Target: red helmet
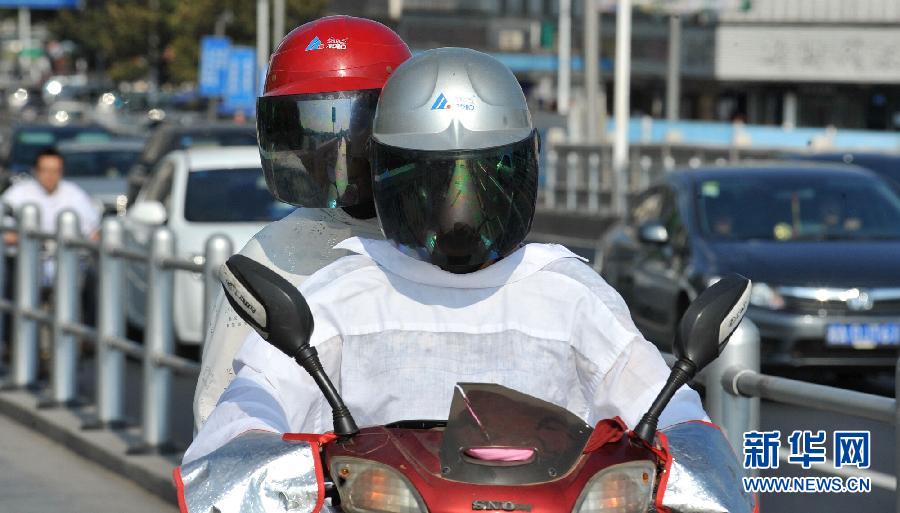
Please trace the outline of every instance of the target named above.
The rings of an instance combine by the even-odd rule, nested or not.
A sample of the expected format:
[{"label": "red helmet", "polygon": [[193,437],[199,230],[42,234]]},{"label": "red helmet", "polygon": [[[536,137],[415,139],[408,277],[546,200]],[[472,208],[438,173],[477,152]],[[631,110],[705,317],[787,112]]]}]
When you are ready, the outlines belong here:
[{"label": "red helmet", "polygon": [[374,21],[347,16],[330,16],[303,25],[290,32],[277,47],[270,61],[263,95],[258,99],[257,112],[258,141],[266,180],[271,193],[281,201],[301,207],[362,207],[368,213],[372,210],[371,177],[366,150],[378,97],[382,87],[396,67],[411,56],[408,47],[392,30]]}]

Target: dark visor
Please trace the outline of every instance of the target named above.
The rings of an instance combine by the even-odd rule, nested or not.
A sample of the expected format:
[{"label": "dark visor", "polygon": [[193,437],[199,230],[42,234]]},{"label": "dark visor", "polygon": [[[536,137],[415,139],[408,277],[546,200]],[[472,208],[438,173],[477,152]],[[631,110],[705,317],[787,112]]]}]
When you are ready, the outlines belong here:
[{"label": "dark visor", "polygon": [[275,197],[284,202],[300,207],[316,207],[321,208],[348,207],[372,202],[371,175],[366,152],[376,105],[380,89],[369,90],[268,97],[259,97],[257,108],[257,124],[260,153],[267,185]]},{"label": "dark visor", "polygon": [[400,245],[401,249],[451,272],[468,273],[504,256],[518,247],[530,229],[534,213],[538,179],[537,152],[537,137],[534,131],[530,137],[509,145],[473,151],[419,151],[387,146],[373,140],[373,165],[376,206],[385,236]]}]

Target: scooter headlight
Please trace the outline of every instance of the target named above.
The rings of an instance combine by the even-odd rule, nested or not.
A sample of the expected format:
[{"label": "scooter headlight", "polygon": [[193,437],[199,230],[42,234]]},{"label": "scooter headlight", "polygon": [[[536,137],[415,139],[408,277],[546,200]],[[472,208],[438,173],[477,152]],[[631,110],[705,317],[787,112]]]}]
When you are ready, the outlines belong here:
[{"label": "scooter headlight", "polygon": [[424,503],[407,479],[397,471],[388,466],[361,459],[344,457],[335,457],[331,463],[331,475],[340,493],[342,509],[350,513],[428,513]]},{"label": "scooter headlight", "polygon": [[656,470],[655,465],[649,461],[636,461],[612,466],[598,473],[590,480],[578,499],[573,513],[645,513],[650,506]]}]

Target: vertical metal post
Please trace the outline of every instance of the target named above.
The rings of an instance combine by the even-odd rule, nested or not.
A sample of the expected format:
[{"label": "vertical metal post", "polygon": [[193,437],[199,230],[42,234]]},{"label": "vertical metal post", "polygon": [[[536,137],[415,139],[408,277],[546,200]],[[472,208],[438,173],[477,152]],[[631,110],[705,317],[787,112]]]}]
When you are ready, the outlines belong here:
[{"label": "vertical metal post", "polygon": [[76,370],[78,351],[75,336],[64,332],[62,326],[77,320],[78,304],[78,254],[67,245],[68,241],[80,237],[79,221],[77,216],[71,209],[60,213],[57,219],[56,246],[56,273],[54,287],[53,334],[53,361],[51,378],[52,388],[52,402],[56,405],[64,405],[72,403],[76,398]]},{"label": "vertical metal post", "polygon": [[786,130],[791,130],[795,128],[797,124],[798,97],[795,91],[789,91],[784,93],[783,102],[782,127]]},{"label": "vertical metal post", "polygon": [[599,80],[600,41],[599,18],[599,12],[597,0],[585,0],[584,5],[584,61],[585,85],[587,104],[586,122],[587,126],[587,141],[592,144],[598,142],[600,133],[599,126]]},{"label": "vertical metal post", "polygon": [[601,159],[599,151],[591,151],[588,157],[587,174],[588,172],[588,211],[592,213],[597,213],[600,209],[600,191],[601,171],[600,167]]},{"label": "vertical metal post", "polygon": [[[28,56],[29,62],[32,58],[29,51],[31,47],[31,15],[29,7],[20,6],[18,9],[18,37],[22,46],[22,52]],[[37,66],[28,66],[29,69],[21,70],[21,78],[27,81],[35,77],[31,76],[35,73],[34,69]]]},{"label": "vertical metal post", "polygon": [[172,307],[174,276],[173,271],[162,266],[164,261],[175,257],[175,242],[173,232],[164,226],[153,232],[149,261],[145,339],[145,349],[143,363],[143,440],[146,449],[162,451],[166,450],[170,444],[169,403],[172,377],[170,368],[157,364],[156,356],[173,353]]},{"label": "vertical metal post", "polygon": [[577,209],[577,191],[581,181],[580,165],[581,165],[578,153],[574,151],[570,151],[567,156],[566,161],[566,209],[570,212],[575,212]]},{"label": "vertical metal post", "polygon": [[401,18],[403,10],[403,0],[388,0],[388,15],[391,20],[398,20]]},{"label": "vertical metal post", "polygon": [[149,5],[152,15],[152,21],[148,38],[149,82],[148,99],[151,107],[158,107],[159,101],[160,43],[160,21],[161,17],[160,6],[160,0],[149,0]]},{"label": "vertical metal post", "polygon": [[752,321],[745,318],[734,333],[720,356],[702,372],[706,388],[707,410],[712,420],[722,428],[737,455],[742,453],[744,431],[758,430],[760,401],[758,397],[745,397],[734,394],[734,383],[726,383],[726,370],[729,377],[738,376],[740,372],[749,371],[760,372],[760,337],[758,329]]},{"label": "vertical metal post", "polygon": [[[233,246],[231,240],[225,235],[220,234],[211,236],[207,241],[205,247],[205,260],[203,276],[204,280],[204,333],[210,329],[212,313],[218,294],[222,292],[219,270],[233,253]],[[202,338],[206,340],[206,335]]]},{"label": "vertical metal post", "polygon": [[615,130],[613,154],[613,166],[616,177],[614,202],[618,214],[624,216],[627,210],[627,177],[629,110],[630,97],[631,19],[632,9],[630,0],[619,0],[618,7],[616,29],[615,67],[614,86],[614,104]]},{"label": "vertical metal post", "polygon": [[273,51],[277,48],[285,34],[285,0],[274,0],[273,5],[273,12],[272,47]]},{"label": "vertical metal post", "polygon": [[666,95],[666,113],[667,121],[674,122],[679,119],[680,105],[680,92],[681,64],[680,60],[681,52],[681,31],[682,25],[681,16],[674,14],[669,17],[669,50],[667,74]]},{"label": "vertical metal post", "polygon": [[559,0],[558,36],[557,45],[558,56],[557,101],[557,113],[564,115],[568,113],[570,100],[571,78],[571,0]]},{"label": "vertical metal post", "polygon": [[39,241],[29,234],[40,229],[40,213],[36,205],[27,204],[20,209],[18,217],[19,232],[18,251],[16,262],[16,310],[13,321],[14,327],[13,370],[13,385],[19,387],[33,385],[36,380],[38,368],[38,327],[36,322],[25,317],[24,310],[36,310],[39,293],[39,268],[41,264],[39,249]]},{"label": "vertical metal post", "polygon": [[124,284],[124,262],[113,255],[114,251],[123,247],[123,229],[121,221],[114,217],[107,217],[102,223],[99,257],[99,273],[97,325],[96,378],[97,383],[96,396],[98,411],[98,420],[101,426],[120,427],[124,425],[124,391],[125,355],[119,350],[109,344],[108,339],[115,337],[122,337],[125,333],[123,288]]},{"label": "vertical metal post", "polygon": [[559,156],[557,151],[551,147],[547,151],[546,179],[544,185],[544,206],[548,209],[554,209],[556,205],[557,168]]},{"label": "vertical metal post", "polygon": [[[269,0],[257,0],[256,7],[257,22],[256,57],[257,61],[256,72],[256,76],[259,77],[263,69],[267,66],[269,57],[269,41],[270,37],[269,32],[270,15]],[[261,84],[257,84],[256,91],[261,90]]]}]

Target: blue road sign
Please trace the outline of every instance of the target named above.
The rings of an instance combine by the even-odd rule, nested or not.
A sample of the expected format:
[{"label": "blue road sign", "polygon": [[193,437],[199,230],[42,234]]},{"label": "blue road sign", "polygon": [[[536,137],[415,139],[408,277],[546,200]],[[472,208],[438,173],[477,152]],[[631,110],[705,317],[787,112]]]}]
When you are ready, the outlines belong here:
[{"label": "blue road sign", "polygon": [[229,59],[231,48],[230,40],[226,37],[212,36],[204,36],[201,40],[200,65],[199,72],[199,91],[202,96],[223,96],[228,75]]},{"label": "blue road sign", "polygon": [[249,115],[254,111],[257,94],[256,84],[257,80],[256,65],[256,54],[254,48],[234,46],[231,50],[228,62],[228,77],[225,85],[224,98],[224,106],[226,111],[244,110]]},{"label": "blue road sign", "polygon": [[51,9],[76,8],[79,6],[80,0],[0,0],[0,8],[13,8],[24,7],[34,9]]}]

